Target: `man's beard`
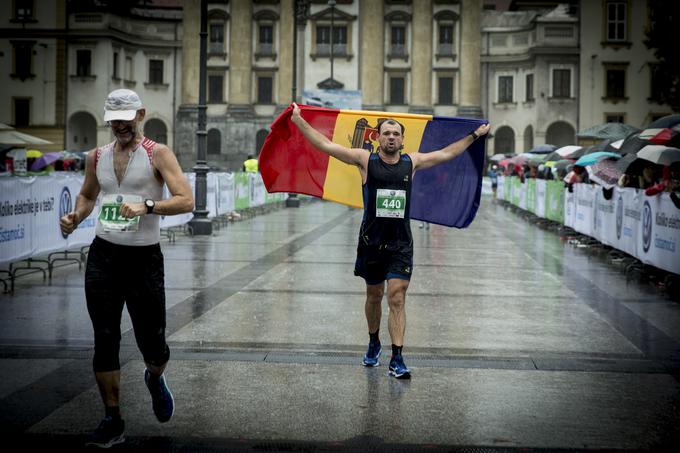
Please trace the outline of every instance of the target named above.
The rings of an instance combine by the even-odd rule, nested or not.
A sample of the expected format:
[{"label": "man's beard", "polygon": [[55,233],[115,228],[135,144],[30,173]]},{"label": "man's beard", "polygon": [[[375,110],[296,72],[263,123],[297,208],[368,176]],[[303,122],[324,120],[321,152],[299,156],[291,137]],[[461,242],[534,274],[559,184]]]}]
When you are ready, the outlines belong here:
[{"label": "man's beard", "polygon": [[124,146],[128,144],[134,140],[136,136],[137,131],[136,127],[133,126],[129,128],[129,132],[127,133],[123,133],[124,137],[121,137],[121,133],[117,132],[113,132],[116,138],[119,143],[120,144]]},{"label": "man's beard", "polygon": [[397,146],[390,149],[389,147],[384,147],[380,146],[379,150],[382,150],[385,154],[390,155],[394,155],[399,153],[402,148],[403,150],[403,145],[401,146]]}]

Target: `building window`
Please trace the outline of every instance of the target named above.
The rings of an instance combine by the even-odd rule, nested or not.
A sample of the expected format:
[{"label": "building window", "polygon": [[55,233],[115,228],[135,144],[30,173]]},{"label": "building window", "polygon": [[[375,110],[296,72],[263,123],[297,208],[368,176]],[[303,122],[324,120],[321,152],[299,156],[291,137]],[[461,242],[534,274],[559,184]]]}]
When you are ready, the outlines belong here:
[{"label": "building window", "polygon": [[14,0],[14,18],[17,20],[24,20],[33,19],[34,9],[34,0]]},{"label": "building window", "polygon": [[605,116],[605,122],[610,123],[608,122],[617,123],[625,123],[625,113],[606,113]]},{"label": "building window", "polygon": [[76,51],[76,76],[91,76],[91,51],[82,49]]},{"label": "building window", "polygon": [[449,76],[438,77],[438,105],[453,105],[453,77]]},{"label": "building window", "polygon": [[134,80],[133,75],[134,73],[133,60],[131,56],[126,56],[125,59],[125,80],[128,81],[132,81]]},{"label": "building window", "polygon": [[211,23],[209,29],[209,53],[214,54],[224,54],[224,23]]},{"label": "building window", "polygon": [[273,55],[274,51],[273,45],[274,41],[274,27],[270,23],[265,25],[259,25],[259,53],[263,55]]},{"label": "building window", "polygon": [[155,84],[159,85],[163,84],[163,60],[151,59],[153,60],[149,60],[149,84]]},{"label": "building window", "polygon": [[273,77],[269,76],[257,76],[257,100],[258,104],[273,104]]},{"label": "building window", "polygon": [[[317,54],[323,56],[330,55],[331,33],[331,26],[316,26],[316,48]],[[342,25],[333,27],[333,55],[347,55],[347,26]]]},{"label": "building window", "polygon": [[18,41],[12,43],[14,51],[14,71],[13,76],[23,80],[35,76],[32,72],[32,57],[34,41]]},{"label": "building window", "polygon": [[390,104],[399,105],[405,104],[405,77],[401,76],[390,77],[390,82],[389,86],[390,90]]},{"label": "building window", "polygon": [[390,54],[395,57],[403,57],[407,55],[406,48],[406,27],[401,25],[391,26],[390,33],[391,38],[390,45]]},{"label": "building window", "polygon": [[513,103],[513,76],[499,76],[498,81],[498,103]]},{"label": "building window", "polygon": [[526,77],[525,82],[526,80],[525,87],[525,100],[526,102],[530,102],[535,100],[534,93],[534,74],[527,74]]},{"label": "building window", "polygon": [[217,155],[221,154],[221,132],[217,129],[213,128],[208,131],[207,136],[207,154],[212,155]]},{"label": "building window", "polygon": [[606,25],[607,41],[626,41],[626,21],[627,5],[625,1],[608,1],[606,4]]},{"label": "building window", "polygon": [[119,78],[119,53],[114,51],[113,56],[113,71],[112,76],[115,80]]},{"label": "building window", "polygon": [[553,77],[552,90],[552,96],[556,98],[571,98],[571,69],[554,69],[552,73]]},{"label": "building window", "polygon": [[14,127],[25,127],[29,126],[30,122],[30,99],[24,98],[14,98]]},{"label": "building window", "polygon": [[453,55],[454,25],[452,24],[440,24],[439,29],[439,33],[438,54],[443,55]]},{"label": "building window", "polygon": [[208,76],[208,103],[224,103],[224,76],[220,74],[214,74]]},{"label": "building window", "polygon": [[620,99],[625,98],[625,69],[617,68],[611,68],[606,70],[606,98],[615,99]]}]

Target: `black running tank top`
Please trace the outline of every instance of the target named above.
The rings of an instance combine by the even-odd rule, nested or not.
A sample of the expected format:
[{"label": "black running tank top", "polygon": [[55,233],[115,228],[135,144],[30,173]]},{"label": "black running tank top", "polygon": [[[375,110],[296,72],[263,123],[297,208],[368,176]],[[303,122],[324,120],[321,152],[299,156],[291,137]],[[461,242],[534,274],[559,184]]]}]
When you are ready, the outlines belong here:
[{"label": "black running tank top", "polygon": [[409,216],[413,168],[411,157],[403,153],[396,164],[388,164],[381,159],[378,154],[372,154],[369,158],[366,182],[363,186],[364,213],[360,233],[360,244],[384,246],[401,248],[412,246],[412,239]]}]

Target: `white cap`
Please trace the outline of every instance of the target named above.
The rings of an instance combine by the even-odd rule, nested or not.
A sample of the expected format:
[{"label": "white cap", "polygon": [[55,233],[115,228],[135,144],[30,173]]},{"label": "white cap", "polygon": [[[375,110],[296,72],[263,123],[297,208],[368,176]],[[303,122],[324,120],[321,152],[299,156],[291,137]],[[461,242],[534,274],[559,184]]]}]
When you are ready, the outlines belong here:
[{"label": "white cap", "polygon": [[143,108],[141,100],[136,92],[128,89],[118,89],[111,92],[108,96],[105,102],[104,122],[118,120],[129,121],[135,118],[137,110]]}]

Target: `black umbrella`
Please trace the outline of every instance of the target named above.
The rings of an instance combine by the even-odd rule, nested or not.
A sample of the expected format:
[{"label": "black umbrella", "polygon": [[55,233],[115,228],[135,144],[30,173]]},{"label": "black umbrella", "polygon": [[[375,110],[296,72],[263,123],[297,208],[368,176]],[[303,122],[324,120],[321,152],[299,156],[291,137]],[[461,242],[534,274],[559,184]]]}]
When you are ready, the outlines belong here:
[{"label": "black umbrella", "polygon": [[680,114],[675,114],[671,115],[668,115],[658,119],[647,126],[646,129],[659,128],[669,128],[679,123],[680,123]]},{"label": "black umbrella", "polygon": [[545,159],[546,162],[551,161],[558,161],[562,159],[562,157],[559,153],[555,152],[551,152],[553,153],[548,154]]},{"label": "black umbrella", "polygon": [[645,146],[649,144],[649,141],[644,139],[639,138],[640,133],[634,133],[627,137],[619,148],[618,152],[623,155],[632,153],[634,154]]}]

